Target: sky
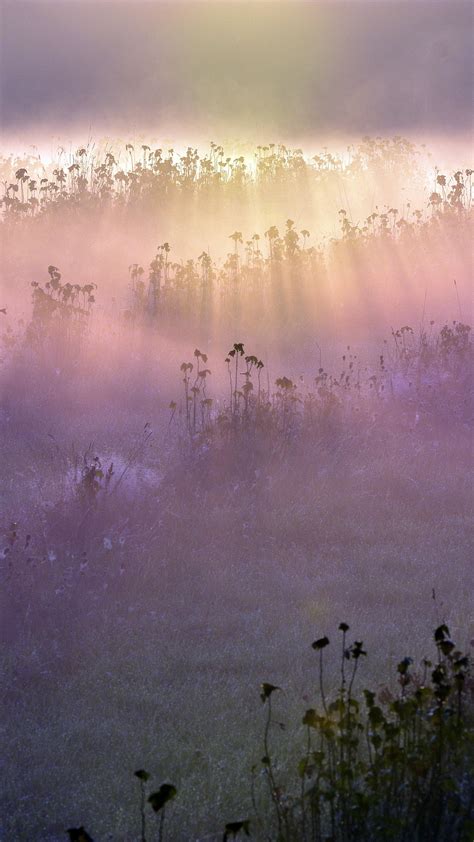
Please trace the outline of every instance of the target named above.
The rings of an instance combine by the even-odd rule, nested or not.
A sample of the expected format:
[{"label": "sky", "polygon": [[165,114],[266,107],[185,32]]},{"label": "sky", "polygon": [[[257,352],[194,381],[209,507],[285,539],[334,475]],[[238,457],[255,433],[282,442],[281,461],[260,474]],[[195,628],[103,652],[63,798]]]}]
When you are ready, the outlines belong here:
[{"label": "sky", "polygon": [[169,3],[93,0],[0,0],[2,29],[0,116],[3,142],[54,131],[65,136],[90,131],[93,135],[165,132],[215,140],[236,135],[261,141],[372,134],[434,135],[466,135],[472,127],[472,20],[474,5],[464,0],[352,0],[336,2],[188,2],[182,0]]}]

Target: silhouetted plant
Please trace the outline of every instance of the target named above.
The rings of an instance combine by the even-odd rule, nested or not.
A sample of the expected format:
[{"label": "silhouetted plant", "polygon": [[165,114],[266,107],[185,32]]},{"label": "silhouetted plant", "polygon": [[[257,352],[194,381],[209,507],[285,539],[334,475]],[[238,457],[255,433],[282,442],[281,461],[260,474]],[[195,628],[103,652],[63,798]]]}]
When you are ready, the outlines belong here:
[{"label": "silhouetted plant", "polygon": [[[323,653],[330,642],[326,636],[312,644],[319,657],[319,707],[307,709],[302,721],[307,735],[306,749],[298,767],[302,787],[299,795],[275,783],[267,733],[272,722],[271,695],[277,688],[270,684],[262,685],[261,698],[268,705],[264,731],[265,756],[262,760],[271,785],[271,799],[277,810],[277,826],[275,838],[283,840],[353,840],[382,839],[403,840],[450,839],[468,840],[473,829],[472,814],[474,787],[469,769],[474,759],[474,737],[472,699],[467,688],[470,665],[468,657],[458,650],[450,638],[449,630],[444,623],[434,633],[437,661],[423,660],[421,673],[413,671],[413,658],[405,657],[397,666],[399,695],[386,688],[380,693],[364,689],[365,712],[353,689],[360,659],[367,654],[360,640],[346,646],[347,623],[338,626],[342,634],[340,687],[334,698],[327,700],[323,669]],[[350,672],[346,678],[346,662]]]},{"label": "silhouetted plant", "polygon": [[[368,656],[360,639],[347,646],[348,623],[341,622],[338,629],[342,633],[339,690],[330,694],[325,688],[324,653],[331,643],[325,635],[311,644],[318,656],[318,699],[315,707],[307,709],[302,718],[306,748],[296,767],[300,785],[295,788],[288,771],[278,765],[278,780],[270,739],[271,729],[282,730],[286,726],[274,718],[273,697],[282,689],[267,681],[260,685],[260,698],[265,710],[261,764],[268,787],[271,809],[266,815],[255,815],[260,837],[277,842],[323,842],[329,838],[335,842],[365,842],[369,839],[422,842],[429,840],[469,842],[473,831],[474,782],[472,776],[474,757],[474,717],[470,658],[455,647],[445,623],[434,631],[436,660],[423,659],[420,671],[414,670],[412,657],[404,657],[397,665],[398,692],[384,685],[380,691],[364,689],[362,695],[356,692],[355,682],[361,658]],[[158,840],[164,839],[165,806],[178,794],[174,785],[164,784],[146,800],[160,817]],[[251,818],[226,823],[222,842],[241,835],[251,836]],[[146,842],[145,788],[150,776],[143,769],[135,773],[140,782],[141,840]],[[71,839],[88,841],[83,828],[68,831]]]},{"label": "silhouetted plant", "polygon": [[159,790],[153,793],[149,796],[148,800],[154,812],[160,814],[160,818],[158,836],[158,842],[163,842],[164,838],[165,814],[165,809],[167,804],[177,796],[177,790],[175,786],[171,784],[166,783],[161,785]]}]

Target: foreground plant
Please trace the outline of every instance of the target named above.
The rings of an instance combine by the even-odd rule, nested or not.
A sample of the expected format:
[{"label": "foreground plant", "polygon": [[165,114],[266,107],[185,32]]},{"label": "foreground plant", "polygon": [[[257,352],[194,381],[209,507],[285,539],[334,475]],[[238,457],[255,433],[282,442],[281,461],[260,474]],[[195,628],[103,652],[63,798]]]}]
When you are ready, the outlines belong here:
[{"label": "foreground plant", "polygon": [[[341,358],[342,372],[330,374],[321,365],[312,382],[295,382],[286,376],[278,377],[274,382],[275,390],[271,391],[269,378],[266,389],[262,389],[261,376],[265,364],[254,355],[246,354],[244,343],[235,342],[225,358],[229,385],[228,402],[216,402],[207,394],[208,380],[211,370],[202,366],[207,364],[209,358],[198,349],[194,351],[195,364],[184,361],[180,367],[184,392],[178,415],[183,422],[182,429],[196,445],[215,443],[223,438],[258,431],[266,436],[273,435],[281,442],[287,442],[303,431],[319,432],[338,419],[360,419],[363,411],[381,411],[382,407],[411,406],[415,408],[415,420],[421,412],[431,412],[444,404],[452,413],[462,414],[467,403],[465,393],[470,387],[473,348],[470,325],[455,321],[436,330],[432,320],[428,331],[421,327],[418,335],[407,325],[392,331],[392,346],[385,342],[376,366],[366,367],[362,373],[357,355],[350,352],[350,345]],[[171,425],[178,407],[176,400],[169,403]]]},{"label": "foreground plant", "polygon": [[[262,774],[269,797],[265,807],[258,805],[255,790],[256,766],[252,771],[253,818],[229,822],[224,827],[223,842],[242,835],[277,842],[364,842],[385,840],[403,842],[471,842],[474,832],[474,727],[473,688],[469,657],[456,648],[445,623],[434,630],[435,660],[423,659],[419,670],[414,670],[412,657],[404,657],[397,666],[397,689],[363,690],[362,697],[354,692],[360,663],[367,655],[362,640],[347,644],[348,624],[340,623],[340,684],[332,699],[325,685],[324,652],[331,643],[325,635],[311,644],[318,658],[318,706],[307,709],[302,718],[306,745],[297,766],[298,786],[288,780],[288,770],[273,757],[270,738],[273,727],[283,731],[286,725],[274,719],[273,698],[282,688],[268,682],[261,683],[260,698],[266,710],[263,738]],[[135,774],[140,782],[141,841],[146,842],[146,802],[161,816],[157,839],[164,842],[165,807],[178,793],[172,784],[164,784],[147,798],[148,773],[140,769]],[[83,842],[90,838],[82,828],[68,831],[70,838]]]},{"label": "foreground plant", "polygon": [[413,660],[406,656],[397,666],[399,691],[395,692],[386,687],[379,692],[363,690],[364,705],[354,694],[354,683],[360,661],[367,654],[360,640],[346,646],[347,623],[338,626],[342,633],[339,689],[332,701],[327,703],[323,669],[324,653],[330,639],[323,637],[313,643],[319,662],[319,706],[306,711],[302,720],[306,733],[306,749],[299,762],[300,794],[293,794],[290,787],[275,782],[275,762],[269,752],[269,731],[272,725],[272,695],[278,688],[270,684],[262,684],[261,699],[268,709],[265,723],[263,763],[275,819],[263,823],[267,835],[270,823],[270,838],[288,842],[295,840],[349,842],[368,840],[409,840],[413,842],[444,840],[470,840],[474,831],[473,809],[474,805],[474,744],[472,687],[469,683],[469,659],[455,647],[446,624],[439,626],[434,634],[437,655],[435,663],[424,658],[420,671],[413,671]]}]

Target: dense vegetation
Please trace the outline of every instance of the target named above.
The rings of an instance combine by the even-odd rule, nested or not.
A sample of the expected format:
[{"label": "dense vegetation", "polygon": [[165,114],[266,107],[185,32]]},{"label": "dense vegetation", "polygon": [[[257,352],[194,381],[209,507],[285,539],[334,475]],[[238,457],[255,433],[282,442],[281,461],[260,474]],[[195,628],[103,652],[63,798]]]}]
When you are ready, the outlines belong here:
[{"label": "dense vegetation", "polygon": [[[120,153],[83,148],[43,170],[38,158],[4,160],[3,233],[9,238],[1,353],[2,506],[0,571],[7,650],[1,662],[6,700],[2,838],[14,840],[75,840],[230,839],[428,842],[471,839],[473,832],[473,747],[471,478],[465,466],[471,445],[473,344],[466,303],[472,223],[471,169],[433,173],[425,183],[424,206],[374,208],[358,221],[347,207],[336,206],[337,232],[325,239],[289,217],[245,237],[240,227],[223,236],[220,228],[196,258],[174,259],[170,243],[116,266],[117,232],[138,225],[160,205],[179,225],[182,207],[262,197],[265,190],[300,191],[308,181],[326,190],[403,171],[410,184],[423,179],[414,146],[399,138],[392,141],[366,139],[344,158],[326,151],[312,158],[279,146],[258,147],[252,164],[212,144],[208,155],[189,148],[183,155],[129,145]],[[101,265],[90,259],[81,221],[108,218]],[[31,274],[24,278],[24,242],[40,243],[45,234],[56,245],[45,273],[40,250],[31,257]],[[71,274],[69,232],[77,225],[79,276]],[[333,630],[339,626],[340,645],[333,658]]]},{"label": "dense vegetation", "polygon": [[[345,155],[331,153],[327,148],[310,158],[305,156],[302,149],[293,149],[274,143],[257,147],[250,155],[233,157],[226,154],[223,147],[212,142],[208,151],[200,154],[196,148],[188,147],[183,154],[172,149],[152,148],[145,143],[138,146],[128,143],[125,147],[110,142],[96,146],[93,142],[70,153],[59,147],[54,163],[45,165],[38,154],[16,157],[11,156],[0,161],[4,190],[3,203],[5,215],[17,218],[51,212],[58,208],[63,212],[68,206],[75,208],[111,203],[121,207],[138,203],[157,202],[175,192],[184,192],[188,198],[196,191],[204,191],[209,199],[211,191],[222,190],[227,193],[257,184],[276,184],[280,186],[291,180],[311,179],[317,182],[326,181],[341,173],[348,180],[375,168],[394,173],[403,170],[408,179],[416,174],[416,155],[420,153],[412,143],[400,136],[393,139],[365,137],[356,147],[348,147]],[[461,198],[443,175],[441,201]],[[470,191],[471,171],[466,174]]]}]

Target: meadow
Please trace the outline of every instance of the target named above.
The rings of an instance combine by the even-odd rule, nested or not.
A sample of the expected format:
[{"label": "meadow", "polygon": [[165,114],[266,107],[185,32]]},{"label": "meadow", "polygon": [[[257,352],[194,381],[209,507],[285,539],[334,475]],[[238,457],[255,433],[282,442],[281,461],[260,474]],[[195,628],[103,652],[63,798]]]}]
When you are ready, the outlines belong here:
[{"label": "meadow", "polygon": [[250,837],[259,840],[400,840],[423,842],[473,839],[473,681],[470,665],[474,635],[472,545],[472,169],[440,170],[422,147],[398,138],[366,138],[344,149],[311,154],[274,143],[229,155],[221,145],[180,150],[114,141],[61,150],[46,164],[38,153],[3,157],[1,347],[2,506],[0,572],[2,587],[3,780],[0,837],[6,840],[87,840],[115,840],[213,840]]}]

